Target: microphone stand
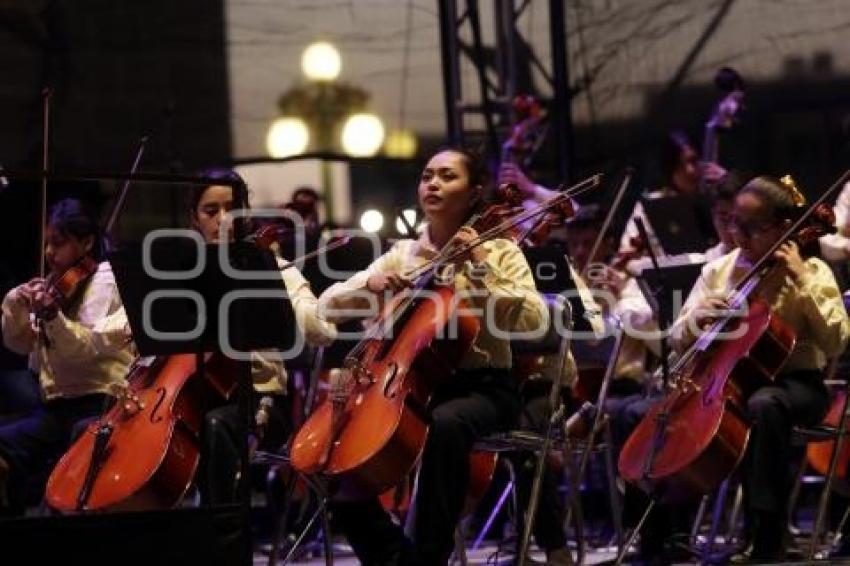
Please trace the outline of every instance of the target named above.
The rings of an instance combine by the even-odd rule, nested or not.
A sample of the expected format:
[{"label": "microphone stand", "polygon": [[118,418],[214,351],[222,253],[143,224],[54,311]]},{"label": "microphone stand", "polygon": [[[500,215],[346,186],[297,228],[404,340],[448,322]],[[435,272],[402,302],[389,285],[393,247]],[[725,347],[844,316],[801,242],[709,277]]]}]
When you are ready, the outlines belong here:
[{"label": "microphone stand", "polygon": [[[669,412],[665,403],[656,416],[654,439],[644,464],[643,474],[645,490],[649,496],[650,500],[639,521],[628,539],[621,549],[614,565],[619,566],[623,561],[628,550],[633,544],[650,514],[657,502],[657,495],[648,480],[654,459],[663,442],[669,418]],[[658,315],[658,321],[661,332],[661,361],[663,388],[665,391],[669,382],[669,347],[666,340],[666,333],[672,323],[670,314],[664,299],[664,293],[666,289],[666,278],[661,270],[651,245],[646,246],[654,271],[658,275],[652,282],[652,288],[648,294],[652,301],[651,307]],[[646,242],[650,242],[645,225],[640,217],[636,217],[635,222],[641,238]]]},{"label": "microphone stand", "polygon": [[[660,346],[661,354],[662,381],[665,391],[669,383],[669,345],[666,339],[666,334],[672,324],[672,315],[669,311],[667,301],[658,299],[666,297],[667,286],[666,277],[661,270],[651,245],[647,245],[646,247],[653,269],[657,276],[652,282],[653,287],[649,295],[654,299],[651,307],[658,315],[659,329],[662,337]],[[635,217],[635,223],[641,238],[646,242],[649,242],[648,233],[641,217]]]}]

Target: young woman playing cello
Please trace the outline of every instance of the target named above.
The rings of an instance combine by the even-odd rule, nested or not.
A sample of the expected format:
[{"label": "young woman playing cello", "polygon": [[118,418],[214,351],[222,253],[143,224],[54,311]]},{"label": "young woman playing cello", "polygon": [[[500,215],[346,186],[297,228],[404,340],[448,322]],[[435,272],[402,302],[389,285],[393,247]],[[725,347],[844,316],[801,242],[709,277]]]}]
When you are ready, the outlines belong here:
[{"label": "young woman playing cello", "polygon": [[[238,406],[233,403],[207,412],[202,431],[202,456],[198,479],[203,501],[209,504],[233,503],[237,500],[239,465],[245,440],[240,432]],[[283,364],[262,352],[252,352],[252,372],[255,394],[253,402],[254,410],[258,409],[261,397],[273,399],[273,405],[265,407],[269,419],[264,436],[264,445],[275,448],[282,445],[291,426],[284,416],[281,396],[285,393],[286,374]],[[317,300],[306,280],[295,267],[287,267],[280,272],[295,314],[297,325],[308,343],[318,345],[330,343],[336,336],[335,327],[319,317],[317,311]],[[202,234],[207,243],[219,243],[222,223],[234,206],[233,189],[227,185],[199,186],[189,194],[188,208],[191,226]],[[201,173],[206,177],[231,181],[241,181],[236,173],[225,169],[213,169]],[[233,239],[232,229],[227,235],[228,239]]]},{"label": "young woman playing cello", "polygon": [[[819,258],[802,259],[796,242],[787,241],[777,251],[774,258],[784,268],[762,287],[763,295],[777,315],[796,332],[796,342],[789,358],[772,384],[756,390],[747,401],[747,409],[752,425],[743,469],[747,512],[753,547],[747,553],[751,559],[781,559],[789,484],[785,468],[789,459],[791,430],[793,425],[814,425],[822,419],[829,405],[828,393],[822,381],[827,359],[841,353],[850,335],[850,322],[834,277],[829,267]],[[745,185],[736,197],[731,217],[731,226],[738,248],[706,265],[701,276],[683,308],[672,332],[675,347],[682,349],[694,341],[696,335],[726,304],[723,299],[743,274],[769,250],[802,210],[804,199],[788,177],[781,181],[768,177],[757,177]]]},{"label": "young woman playing cello", "polygon": [[[509,341],[486,325],[490,321],[503,331],[538,329],[548,318],[547,308],[537,292],[529,267],[519,248],[507,239],[494,239],[474,248],[457,263],[453,283],[457,292],[472,291],[487,293],[493,317],[482,321],[481,330],[456,372],[439,385],[429,409],[431,421],[419,472],[412,546],[405,538],[400,528],[392,522],[376,500],[336,505],[335,515],[361,561],[366,564],[392,563],[445,564],[453,548],[453,534],[463,505],[469,479],[469,456],[474,442],[480,437],[510,428],[515,422],[520,406],[518,387],[510,371],[511,353]],[[399,240],[388,252],[348,280],[330,287],[320,298],[320,306],[331,320],[343,320],[347,309],[361,309],[370,305],[369,297],[402,290],[409,284],[402,274],[434,257],[449,242],[466,242],[476,237],[476,230],[464,224],[481,205],[486,181],[485,165],[469,152],[449,148],[434,155],[425,166],[418,184],[418,200],[429,223],[418,240]]]},{"label": "young woman playing cello", "polygon": [[[126,320],[110,266],[105,262],[100,263],[102,238],[96,216],[77,200],[65,198],[52,207],[46,229],[45,256],[49,269],[48,278],[35,278],[9,291],[2,303],[2,327],[4,344],[14,352],[30,355],[30,368],[38,374],[43,403],[24,417],[0,426],[0,507],[11,513],[23,512],[25,481],[45,475],[53,460],[67,448],[75,424],[84,419],[100,414],[113,396],[125,387],[125,375],[134,355],[125,324]],[[75,289],[53,283],[58,278],[67,282],[70,274],[81,274]],[[59,298],[59,290],[70,295]]]}]

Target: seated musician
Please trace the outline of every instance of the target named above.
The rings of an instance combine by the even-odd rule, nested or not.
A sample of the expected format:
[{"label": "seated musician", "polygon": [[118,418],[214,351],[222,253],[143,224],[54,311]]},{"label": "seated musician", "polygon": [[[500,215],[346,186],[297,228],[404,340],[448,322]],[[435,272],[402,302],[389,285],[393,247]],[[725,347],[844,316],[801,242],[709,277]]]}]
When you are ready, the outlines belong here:
[{"label": "seated musician", "polygon": [[315,189],[308,186],[300,186],[294,191],[290,202],[285,205],[285,208],[295,211],[303,219],[305,232],[312,232],[320,229],[318,210],[318,204],[321,198]]},{"label": "seated musician", "polygon": [[[69,445],[76,423],[100,414],[107,408],[114,396],[124,389],[127,370],[134,357],[134,349],[129,340],[120,299],[111,269],[107,262],[96,263],[102,258],[102,235],[95,214],[77,200],[65,199],[55,204],[50,211],[45,237],[45,258],[50,271],[47,278],[36,277],[6,293],[2,306],[3,343],[12,351],[29,356],[30,368],[38,374],[42,403],[19,418],[0,426],[0,509],[5,513],[19,513],[23,511],[28,482],[39,482],[42,489],[50,467]],[[49,281],[80,265],[83,258],[89,260],[93,272],[82,280],[69,298],[60,301]]]},{"label": "seated musician", "polygon": [[[629,331],[637,330],[642,333],[657,331],[655,316],[633,277],[624,274],[621,278],[621,283],[615,296],[617,301],[614,311],[627,328],[618,374],[624,374],[639,379],[644,374],[639,370],[648,368],[641,360],[642,356],[631,351],[638,349],[632,342],[639,341],[657,360],[661,350],[659,340],[640,340]],[[719,180],[709,185],[711,219],[717,236],[717,244],[705,250],[702,255],[707,262],[729,253],[735,246],[733,234],[730,228],[730,219],[735,196],[746,180],[745,176],[737,171],[729,171]],[[609,280],[617,281],[616,277],[610,276]]]},{"label": "seated musician", "polygon": [[[714,162],[700,163],[697,152],[687,135],[679,130],[673,130],[663,138],[659,158],[664,184],[661,188],[648,193],[645,198],[653,199],[671,196],[696,194],[701,177],[711,183],[720,180],[727,172],[720,166]],[[640,238],[635,219],[641,218],[646,228],[651,248],[657,257],[665,256],[666,254],[651,225],[639,200],[634,207],[621,238],[619,250],[620,255],[634,251],[634,242]]]},{"label": "seated musician", "polygon": [[[202,434],[202,457],[198,480],[203,502],[211,504],[231,503],[237,501],[239,465],[243,453],[244,435],[240,433],[238,405],[234,402],[206,413]],[[264,352],[253,352],[251,361],[254,386],[253,411],[257,411],[263,396],[272,400],[271,406],[265,406],[267,423],[264,427],[262,447],[276,449],[282,445],[291,426],[283,413],[286,373],[282,362]],[[309,344],[327,344],[335,338],[335,327],[318,316],[317,300],[308,283],[295,267],[290,266],[280,272],[295,314],[297,326]],[[234,204],[233,189],[227,185],[196,186],[189,195],[188,210],[191,226],[202,234],[207,243],[219,243],[222,223]],[[234,182],[240,180],[236,173],[225,169],[214,169],[203,172],[202,176]],[[233,239],[232,226],[228,237]]]},{"label": "seated musician", "polygon": [[[648,333],[657,331],[655,316],[633,277],[608,263],[614,246],[605,241],[593,259],[589,254],[604,222],[596,205],[582,205],[577,214],[566,223],[566,243],[571,262],[587,279],[586,284],[596,293],[589,301],[592,306],[594,297],[605,321],[618,317],[628,329]],[[659,341],[639,338],[625,333],[604,409],[611,419],[614,447],[620,447],[657,397],[646,397],[646,378],[660,353]],[[595,365],[597,373],[608,364],[612,339],[602,341],[572,340],[570,361],[576,363],[565,369],[563,381],[571,385],[573,395],[584,396],[591,395],[590,401],[594,402],[599,383],[588,387],[587,380]],[[551,492],[554,481],[550,472],[544,479],[543,488],[551,490],[542,494],[534,533],[539,546],[554,548],[565,539],[561,527],[563,513],[559,498]],[[527,206],[550,197],[554,192],[534,184],[514,164],[503,164],[500,170],[500,183],[514,183],[525,197]],[[548,403],[545,396],[526,400],[521,419],[529,426],[539,426],[545,422]],[[570,435],[585,436],[593,422],[593,412],[578,420]],[[518,477],[517,488],[520,496],[528,489],[529,473]],[[574,278],[579,289],[585,285],[584,279],[574,272]],[[641,507],[640,500],[629,507]],[[648,554],[658,554],[654,547]]]},{"label": "seated musician", "polygon": [[[398,526],[392,523],[377,501],[335,504],[334,514],[360,560],[366,564],[389,563],[400,558],[402,563],[445,564],[453,549],[453,536],[463,505],[469,481],[469,455],[476,440],[489,434],[507,430],[515,426],[520,406],[519,387],[511,371],[511,343],[483,319],[481,330],[456,372],[439,385],[428,411],[432,420],[422,456],[415,507],[413,540],[409,543]],[[437,152],[428,162],[418,183],[418,200],[429,223],[418,240],[402,239],[363,271],[344,282],[335,284],[321,295],[320,304],[327,316],[336,321],[346,318],[346,309],[368,309],[371,296],[397,292],[411,284],[403,274],[433,258],[446,244],[473,240],[477,232],[464,224],[482,203],[487,179],[486,166],[477,156],[457,148]],[[492,321],[502,331],[542,330],[547,325],[548,311],[536,289],[532,274],[523,254],[512,241],[498,237],[471,249],[466,256],[456,260],[453,283],[458,292],[478,295],[472,302],[493,312]]]},{"label": "seated musician", "polygon": [[[752,546],[745,555],[751,559],[781,559],[790,481],[784,471],[789,458],[791,427],[795,425],[813,425],[819,423],[828,408],[829,396],[822,380],[827,359],[839,355],[843,350],[850,334],[850,322],[832,272],[823,261],[815,257],[802,259],[796,243],[787,241],[775,252],[774,259],[783,269],[770,281],[766,282],[760,294],[771,304],[774,312],[796,332],[796,342],[789,358],[772,384],[759,389],[747,400],[747,409],[752,425],[747,453],[743,465],[746,507]],[[746,184],[736,197],[730,222],[738,249],[707,264],[673,328],[674,346],[681,351],[691,344],[699,330],[710,324],[720,309],[728,308],[725,298],[736,282],[783,234],[803,209],[804,199],[788,178],[781,181],[768,177],[757,177]]]},{"label": "seated musician", "polygon": [[[620,450],[632,432],[663,393],[656,384],[647,381],[659,363],[661,354],[661,340],[648,338],[658,330],[656,315],[638,287],[635,277],[627,277],[619,291],[614,311],[623,324],[625,334],[615,375],[621,378],[614,381],[610,396],[604,408],[611,420],[612,438],[616,452]],[[711,219],[718,237],[718,243],[705,251],[704,256],[709,260],[730,252],[735,246],[730,224],[731,212],[735,197],[745,178],[740,172],[731,171],[718,182],[708,185],[711,199]],[[664,545],[675,530],[686,531],[688,510],[669,508],[663,510],[657,509],[650,515],[641,533],[639,553],[646,561],[661,563],[672,559],[673,553]],[[634,525],[649,500],[637,487],[626,484],[624,501],[624,518],[626,523]]]}]

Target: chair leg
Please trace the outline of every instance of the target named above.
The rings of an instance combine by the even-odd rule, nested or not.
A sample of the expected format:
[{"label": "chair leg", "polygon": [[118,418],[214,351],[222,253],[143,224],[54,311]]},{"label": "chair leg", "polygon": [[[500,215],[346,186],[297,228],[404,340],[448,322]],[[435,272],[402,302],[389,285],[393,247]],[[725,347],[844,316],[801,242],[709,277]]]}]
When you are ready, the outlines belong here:
[{"label": "chair leg", "polygon": [[465,548],[465,529],[462,522],[456,529],[454,534],[455,542],[455,555],[462,566],[468,566],[468,559]]},{"label": "chair leg", "polygon": [[819,503],[818,510],[812,532],[807,556],[809,560],[813,559],[826,516],[831,493],[832,487],[836,472],[839,458],[841,454],[847,430],[848,409],[850,409],[850,381],[848,381],[840,419],[837,428],[828,470]]},{"label": "chair leg", "polygon": [[552,438],[555,430],[559,428],[564,415],[565,407],[560,403],[551,416],[541,449],[538,454],[529,503],[525,513],[525,522],[522,535],[518,565],[525,566],[533,528],[536,517],[543,475],[552,443]]},{"label": "chair leg", "polygon": [[[567,467],[569,472],[570,486],[568,494],[568,512],[565,516],[565,523],[570,521],[574,516],[574,529],[577,548],[576,557],[576,562],[581,565],[584,560],[585,549],[584,542],[584,535],[583,510],[581,504],[581,482],[584,474],[582,468],[581,462],[576,466],[571,443],[566,438],[564,446],[564,463]],[[582,456],[586,455],[583,451]]]},{"label": "chair leg", "polygon": [[690,545],[695,548],[698,544],[698,539],[699,531],[702,525],[708,505],[709,495],[702,495],[692,526],[690,536]]},{"label": "chair leg", "polygon": [[709,557],[713,550],[720,524],[722,517],[723,510],[727,497],[730,479],[727,479],[722,482],[717,491],[716,498],[712,514],[712,518],[709,532],[702,555],[704,557]]},{"label": "chair leg", "polygon": [[473,550],[477,550],[480,546],[483,540],[509,496],[515,497],[515,478],[513,468],[507,460],[506,461],[510,478],[502,493],[484,525],[480,530],[473,544]]},{"label": "chair leg", "polygon": [[611,511],[616,538],[618,551],[622,550],[624,542],[623,513],[623,508],[622,499],[617,484],[617,469],[614,462],[613,445],[613,437],[610,423],[610,419],[606,419],[604,425],[603,432],[605,439],[605,451],[606,473]]},{"label": "chair leg", "polygon": [[327,507],[327,500],[324,500],[321,505],[322,515],[322,524],[324,544],[325,562],[325,566],[333,566],[334,561],[333,558],[333,541],[332,532],[330,526],[330,519]]},{"label": "chair leg", "polygon": [[743,486],[739,483],[736,490],[731,511],[730,513],[726,538],[727,541],[732,541],[737,530],[738,517],[742,508],[743,498]]}]

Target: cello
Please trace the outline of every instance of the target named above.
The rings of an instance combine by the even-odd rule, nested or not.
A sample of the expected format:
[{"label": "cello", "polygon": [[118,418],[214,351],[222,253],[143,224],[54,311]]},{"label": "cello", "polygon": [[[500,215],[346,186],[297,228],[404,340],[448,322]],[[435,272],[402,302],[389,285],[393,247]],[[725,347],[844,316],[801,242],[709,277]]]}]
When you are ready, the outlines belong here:
[{"label": "cello", "polygon": [[[453,285],[440,285],[435,276],[442,265],[468,252],[471,248],[553,208],[562,205],[578,192],[597,185],[600,177],[595,176],[554,197],[533,211],[518,214],[482,232],[472,241],[454,248],[444,248],[432,261],[414,268],[405,275],[413,280],[413,290],[400,294],[388,303],[381,318],[347,357],[339,382],[334,384],[328,398],[306,421],[292,442],[291,459],[294,468],[304,474],[323,477],[338,499],[360,499],[375,496],[396,485],[413,466],[421,453],[428,430],[427,407],[435,388],[453,369],[471,347],[481,323],[458,299]],[[451,321],[456,337],[449,340],[441,335]],[[487,221],[487,217],[476,219],[479,227]]]},{"label": "cello", "polygon": [[[136,359],[127,376],[128,387],[118,397],[117,402],[75,441],[53,469],[46,488],[46,501],[50,507],[60,512],[123,511],[168,508],[177,504],[191,485],[200,460],[200,439],[203,417],[208,411],[226,403],[236,389],[237,363],[219,353],[192,353]],[[271,225],[249,236],[248,240],[263,248],[272,248],[279,228]],[[347,243],[347,239],[341,239],[293,261],[299,261]]]},{"label": "cello", "polygon": [[89,426],[58,462],[48,480],[45,497],[50,508],[62,512],[141,510],[172,507],[179,502],[191,484],[200,458],[199,437],[203,416],[207,410],[225,402],[236,387],[234,363],[218,354],[206,354],[203,360],[204,380],[199,377],[198,357],[195,353],[156,357],[151,364],[139,359],[132,367],[128,376],[128,389],[108,412]]},{"label": "cello", "polygon": [[[743,456],[749,437],[750,425],[746,417],[746,399],[757,388],[771,382],[791,353],[796,340],[795,332],[771,310],[769,299],[763,295],[765,287],[784,275],[780,267],[769,263],[775,251],[791,237],[799,244],[801,253],[810,253],[823,233],[834,229],[834,214],[823,202],[850,176],[849,170],[790,226],[784,236],[778,239],[733,288],[729,299],[730,311],[713,323],[677,361],[670,370],[671,386],[666,395],[650,409],[627,440],[619,459],[619,470],[624,479],[638,486],[658,500],[668,502],[689,501],[712,490],[735,469]],[[717,340],[723,332],[736,339]]]}]

